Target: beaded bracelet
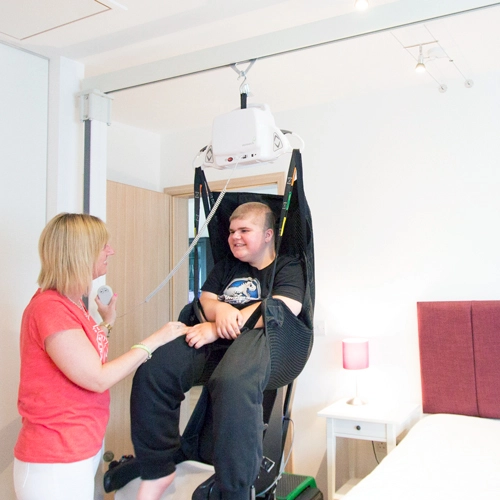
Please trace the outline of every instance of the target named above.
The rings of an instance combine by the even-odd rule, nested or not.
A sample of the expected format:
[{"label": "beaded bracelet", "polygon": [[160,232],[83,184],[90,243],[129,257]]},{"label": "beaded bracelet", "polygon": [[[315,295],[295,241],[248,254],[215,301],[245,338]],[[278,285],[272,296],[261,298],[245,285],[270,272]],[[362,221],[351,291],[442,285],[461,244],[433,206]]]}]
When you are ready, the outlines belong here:
[{"label": "beaded bracelet", "polygon": [[142,343],[139,343],[132,346],[131,345],[131,349],[142,349],[148,353],[148,357],[146,358],[145,362],[152,358],[152,353],[149,347],[148,347]]}]

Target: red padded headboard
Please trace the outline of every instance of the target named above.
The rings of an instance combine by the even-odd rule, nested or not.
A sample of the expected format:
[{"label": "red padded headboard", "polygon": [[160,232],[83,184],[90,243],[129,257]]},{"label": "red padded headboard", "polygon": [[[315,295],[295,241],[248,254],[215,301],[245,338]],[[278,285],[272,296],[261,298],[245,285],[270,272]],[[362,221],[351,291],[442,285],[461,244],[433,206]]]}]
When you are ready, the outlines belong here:
[{"label": "red padded headboard", "polygon": [[428,413],[450,413],[493,418],[500,418],[500,301],[453,301],[449,302],[417,302],[423,405],[423,412]]}]

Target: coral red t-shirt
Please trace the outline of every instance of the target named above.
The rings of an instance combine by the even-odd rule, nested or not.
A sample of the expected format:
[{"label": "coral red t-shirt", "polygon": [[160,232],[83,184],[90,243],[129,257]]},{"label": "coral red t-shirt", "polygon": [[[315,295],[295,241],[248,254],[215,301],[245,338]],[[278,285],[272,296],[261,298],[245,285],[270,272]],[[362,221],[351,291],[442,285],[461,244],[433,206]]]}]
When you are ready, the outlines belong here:
[{"label": "coral red t-shirt", "polygon": [[83,329],[89,340],[99,354],[102,363],[106,362],[108,347],[106,335],[87,312],[82,310],[65,297],[52,290],[42,292],[38,290],[23,313],[20,341],[21,361],[21,373],[18,400],[18,409],[22,419],[22,426],[14,452],[15,457],[23,462],[46,463],[65,463],[83,460],[94,456],[101,448],[109,415],[109,391],[98,393],[83,389],[68,379],[54,363],[45,351],[45,339],[52,334],[71,329]]}]

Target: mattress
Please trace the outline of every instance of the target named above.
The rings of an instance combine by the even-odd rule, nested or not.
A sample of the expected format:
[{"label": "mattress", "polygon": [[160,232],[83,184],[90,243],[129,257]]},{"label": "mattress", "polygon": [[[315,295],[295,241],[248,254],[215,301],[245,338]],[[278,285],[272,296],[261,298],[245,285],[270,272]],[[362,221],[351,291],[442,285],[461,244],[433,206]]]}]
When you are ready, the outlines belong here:
[{"label": "mattress", "polygon": [[492,500],[500,500],[500,420],[447,414],[428,415],[418,422],[396,448],[365,478],[342,498],[346,500]]}]

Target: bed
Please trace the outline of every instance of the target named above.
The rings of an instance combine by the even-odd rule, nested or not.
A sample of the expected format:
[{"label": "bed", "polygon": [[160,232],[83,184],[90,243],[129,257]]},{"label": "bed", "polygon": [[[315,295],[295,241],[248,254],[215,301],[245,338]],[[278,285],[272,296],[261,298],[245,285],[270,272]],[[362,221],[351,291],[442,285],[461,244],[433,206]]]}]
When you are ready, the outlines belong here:
[{"label": "bed", "polygon": [[500,500],[500,301],[455,301],[451,302],[421,302],[417,305],[424,418],[417,423],[392,453],[387,456],[376,469],[344,496],[344,500]]}]

